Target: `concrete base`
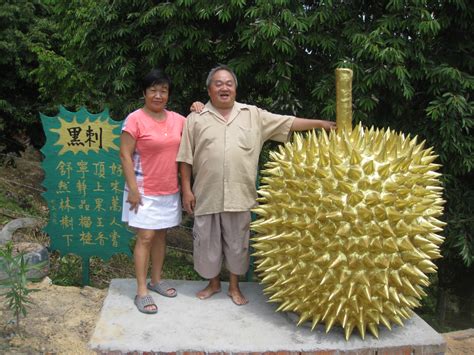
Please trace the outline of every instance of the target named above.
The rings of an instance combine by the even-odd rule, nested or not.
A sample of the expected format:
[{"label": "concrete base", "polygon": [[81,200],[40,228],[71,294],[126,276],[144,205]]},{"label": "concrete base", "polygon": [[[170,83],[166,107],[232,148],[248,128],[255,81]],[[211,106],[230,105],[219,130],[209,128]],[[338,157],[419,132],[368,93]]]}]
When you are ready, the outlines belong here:
[{"label": "concrete base", "polygon": [[97,325],[89,344],[92,349],[102,353],[129,353],[133,352],[172,353],[197,352],[204,353],[262,353],[266,352],[343,354],[443,354],[446,346],[444,339],[416,314],[402,327],[394,326],[391,331],[381,326],[378,340],[369,333],[363,341],[355,329],[349,341],[345,341],[343,330],[335,326],[327,335],[324,331],[324,326],[317,326],[313,332],[307,327],[297,327],[294,321],[285,313],[275,312],[277,305],[268,302],[262,291],[262,286],[256,283],[241,283],[241,289],[250,301],[246,306],[235,306],[227,295],[228,283],[222,283],[222,292],[206,300],[197,300],[195,293],[206,286],[206,281],[169,281],[177,288],[179,295],[175,298],[167,298],[154,293],[152,295],[159,308],[158,314],[148,315],[138,312],[133,302],[136,284],[134,279],[113,279]]}]

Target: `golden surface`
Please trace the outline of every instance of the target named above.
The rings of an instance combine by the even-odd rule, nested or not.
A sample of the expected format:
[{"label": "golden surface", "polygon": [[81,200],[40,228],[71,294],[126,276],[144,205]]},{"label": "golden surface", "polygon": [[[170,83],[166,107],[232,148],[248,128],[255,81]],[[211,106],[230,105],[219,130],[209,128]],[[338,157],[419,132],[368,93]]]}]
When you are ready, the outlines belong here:
[{"label": "golden surface", "polygon": [[[363,339],[367,329],[377,338],[380,324],[390,328],[393,323],[403,325],[403,319],[409,318],[422,297],[426,295],[422,288],[429,285],[428,273],[436,273],[436,265],[430,260],[441,257],[438,249],[444,238],[439,235],[445,223],[437,219],[442,213],[442,189],[432,148],[426,148],[414,138],[390,130],[368,129],[359,125],[354,129],[341,126],[338,120],[338,132],[316,134],[312,131],[305,137],[295,134],[293,142],[280,147],[279,152],[270,153],[271,160],[265,166],[260,191],[259,206],[253,210],[260,218],[250,225],[257,234],[253,239],[258,273],[261,277],[270,301],[280,303],[278,311],[292,311],[299,315],[299,323],[312,321],[312,330],[319,322],[324,323],[327,332],[335,325],[343,326],[347,340],[356,327]],[[346,106],[343,116],[348,117]]]},{"label": "golden surface", "polygon": [[339,68],[335,70],[336,74],[336,122],[339,132],[343,130],[348,131],[352,130],[352,78],[353,74],[351,69],[345,68]]}]

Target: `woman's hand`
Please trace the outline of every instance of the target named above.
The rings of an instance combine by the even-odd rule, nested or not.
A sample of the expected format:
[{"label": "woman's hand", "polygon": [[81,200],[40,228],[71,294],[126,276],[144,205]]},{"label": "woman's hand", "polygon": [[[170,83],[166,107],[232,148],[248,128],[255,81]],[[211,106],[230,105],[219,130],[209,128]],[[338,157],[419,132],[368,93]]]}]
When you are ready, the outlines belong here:
[{"label": "woman's hand", "polygon": [[132,209],[135,213],[136,214],[140,205],[143,205],[141,198],[141,197],[138,191],[134,191],[130,190],[128,193],[128,197],[126,201],[130,204],[130,211],[132,211]]},{"label": "woman's hand", "polygon": [[191,105],[190,110],[192,112],[201,113],[204,108],[205,105],[201,102],[200,101],[196,101]]}]

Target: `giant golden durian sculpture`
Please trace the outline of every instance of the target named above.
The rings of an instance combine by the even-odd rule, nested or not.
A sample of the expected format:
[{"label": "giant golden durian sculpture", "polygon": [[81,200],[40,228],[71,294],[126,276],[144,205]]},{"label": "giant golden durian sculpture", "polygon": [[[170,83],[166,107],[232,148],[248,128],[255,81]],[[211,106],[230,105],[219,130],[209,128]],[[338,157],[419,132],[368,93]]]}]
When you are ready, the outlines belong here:
[{"label": "giant golden durian sculpture", "polygon": [[403,326],[402,320],[411,317],[411,309],[418,306],[420,298],[426,295],[422,288],[430,283],[426,274],[436,272],[436,266],[430,259],[440,258],[439,247],[443,240],[439,234],[444,223],[437,219],[442,213],[442,189],[432,148],[427,148],[415,138],[387,129],[367,129],[359,125],[351,129],[351,88],[352,72],[348,69],[336,70],[337,114],[337,132],[301,135],[296,134],[293,141],[280,147],[279,152],[272,152],[264,170],[258,207],[253,210],[260,218],[251,224],[257,236],[253,237],[257,269],[270,302],[281,303],[277,311],[290,311],[299,315],[299,325],[307,321],[312,321],[312,330],[320,322],[325,324],[326,332],[334,325],[342,326],[347,340],[356,326],[363,339],[367,328],[377,337],[380,323],[391,329],[392,322]]}]

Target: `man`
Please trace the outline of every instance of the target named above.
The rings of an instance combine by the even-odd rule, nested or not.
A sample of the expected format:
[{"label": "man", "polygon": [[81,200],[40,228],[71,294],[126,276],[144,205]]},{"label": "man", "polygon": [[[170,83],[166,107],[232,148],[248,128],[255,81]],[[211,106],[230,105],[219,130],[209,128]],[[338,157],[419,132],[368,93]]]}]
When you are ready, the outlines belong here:
[{"label": "man", "polygon": [[[196,294],[199,299],[206,299],[221,290],[219,275],[223,258],[230,275],[228,295],[236,305],[243,305],[249,302],[239,288],[238,277],[247,271],[249,262],[249,225],[251,220],[250,209],[255,206],[256,192],[255,181],[257,173],[259,155],[264,142],[269,139],[281,142],[287,141],[290,131],[298,131],[320,128],[329,130],[335,128],[335,122],[299,118],[273,114],[254,106],[242,104],[235,101],[238,82],[234,73],[229,67],[221,65],[211,70],[206,81],[210,100],[199,113],[193,112],[187,118],[177,158],[180,166],[183,206],[187,212],[194,215],[194,267],[201,276],[210,280],[208,285]],[[191,176],[195,181],[191,187]]]}]

